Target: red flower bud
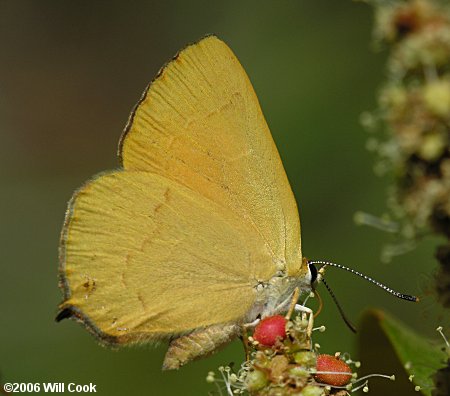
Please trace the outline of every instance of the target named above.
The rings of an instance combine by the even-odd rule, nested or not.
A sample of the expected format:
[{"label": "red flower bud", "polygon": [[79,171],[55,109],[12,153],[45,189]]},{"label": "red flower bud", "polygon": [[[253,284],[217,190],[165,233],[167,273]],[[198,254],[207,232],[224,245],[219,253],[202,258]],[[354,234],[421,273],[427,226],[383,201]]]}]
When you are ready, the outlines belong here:
[{"label": "red flower bud", "polygon": [[253,338],[257,341],[262,345],[267,346],[273,346],[278,338],[283,340],[286,336],[286,329],[285,329],[287,321],[286,318],[280,315],[276,315],[269,317],[265,318],[259,322],[254,331]]},{"label": "red flower bud", "polygon": [[[319,382],[327,384],[333,386],[342,386],[347,385],[350,381],[352,377],[351,375],[352,373],[351,369],[345,362],[334,356],[325,354],[322,354],[317,356],[316,370],[326,372],[334,372],[337,374],[316,374],[315,377]],[[349,373],[347,374],[339,374],[337,373]]]}]

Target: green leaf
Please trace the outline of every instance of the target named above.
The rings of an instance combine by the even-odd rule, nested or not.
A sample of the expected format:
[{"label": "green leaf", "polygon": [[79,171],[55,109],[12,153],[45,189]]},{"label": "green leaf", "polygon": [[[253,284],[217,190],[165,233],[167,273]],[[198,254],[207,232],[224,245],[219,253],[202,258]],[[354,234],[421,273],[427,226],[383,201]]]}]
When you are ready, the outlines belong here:
[{"label": "green leaf", "polygon": [[[378,355],[378,362],[369,362],[371,369],[383,369],[389,362],[388,348],[387,343],[392,348],[398,361],[407,373],[399,373],[399,364],[396,368],[390,364],[390,370],[396,370],[395,374],[400,383],[396,387],[397,394],[413,394],[415,386],[419,386],[422,393],[427,396],[431,396],[432,391],[435,387],[433,379],[438,371],[448,366],[448,357],[443,345],[439,345],[417,334],[413,330],[384,312],[376,310],[370,310],[364,314],[361,328],[360,343],[361,357],[365,366],[367,362],[364,357],[365,350],[375,349],[372,358]],[[412,380],[414,386],[406,383],[405,378],[413,375]],[[399,393],[398,387],[402,388],[403,392]]]}]

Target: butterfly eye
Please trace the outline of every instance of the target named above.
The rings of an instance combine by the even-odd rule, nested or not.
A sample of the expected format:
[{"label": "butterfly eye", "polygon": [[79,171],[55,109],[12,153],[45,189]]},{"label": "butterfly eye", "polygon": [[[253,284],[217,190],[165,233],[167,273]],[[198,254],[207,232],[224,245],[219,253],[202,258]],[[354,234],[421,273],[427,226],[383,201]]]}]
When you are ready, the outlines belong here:
[{"label": "butterfly eye", "polygon": [[311,285],[312,285],[316,282],[318,274],[318,273],[317,269],[314,264],[309,264],[308,262],[309,271],[310,269],[311,281]]}]

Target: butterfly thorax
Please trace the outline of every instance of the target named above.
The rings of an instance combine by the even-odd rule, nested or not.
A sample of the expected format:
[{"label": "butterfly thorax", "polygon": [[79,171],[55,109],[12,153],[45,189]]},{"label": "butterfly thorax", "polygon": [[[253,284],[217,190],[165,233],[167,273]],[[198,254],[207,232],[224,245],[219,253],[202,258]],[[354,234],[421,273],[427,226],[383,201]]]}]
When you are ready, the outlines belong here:
[{"label": "butterfly thorax", "polygon": [[299,287],[300,293],[311,292],[311,275],[308,269],[307,272],[298,277],[288,276],[284,271],[280,271],[266,282],[259,282],[255,287],[257,295],[256,301],[247,315],[246,321],[250,323],[259,317],[262,318],[287,311],[292,300],[292,296],[296,288]]}]

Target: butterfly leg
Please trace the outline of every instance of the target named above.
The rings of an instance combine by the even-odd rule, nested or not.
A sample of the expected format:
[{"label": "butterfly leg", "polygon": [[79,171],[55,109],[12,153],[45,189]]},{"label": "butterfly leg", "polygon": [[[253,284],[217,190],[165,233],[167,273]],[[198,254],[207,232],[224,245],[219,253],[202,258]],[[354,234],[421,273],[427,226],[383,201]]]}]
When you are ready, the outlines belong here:
[{"label": "butterfly leg", "polygon": [[296,287],[294,291],[292,296],[290,305],[287,313],[285,317],[288,321],[290,319],[294,310],[300,294],[300,291],[298,287]]},{"label": "butterfly leg", "polygon": [[313,327],[313,323],[314,319],[313,311],[309,308],[300,304],[295,304],[294,310],[297,312],[301,312],[302,313],[302,317],[306,317],[306,315],[308,315],[308,319],[307,334],[308,337],[311,337]]},{"label": "butterfly leg", "polygon": [[248,361],[250,360],[250,352],[248,343],[247,324],[246,326],[245,324],[241,326],[241,339],[243,344],[245,355],[245,360]]},{"label": "butterfly leg", "polygon": [[262,319],[258,318],[256,319],[252,322],[243,324],[243,328],[245,328],[246,329],[255,327],[261,320]]}]

